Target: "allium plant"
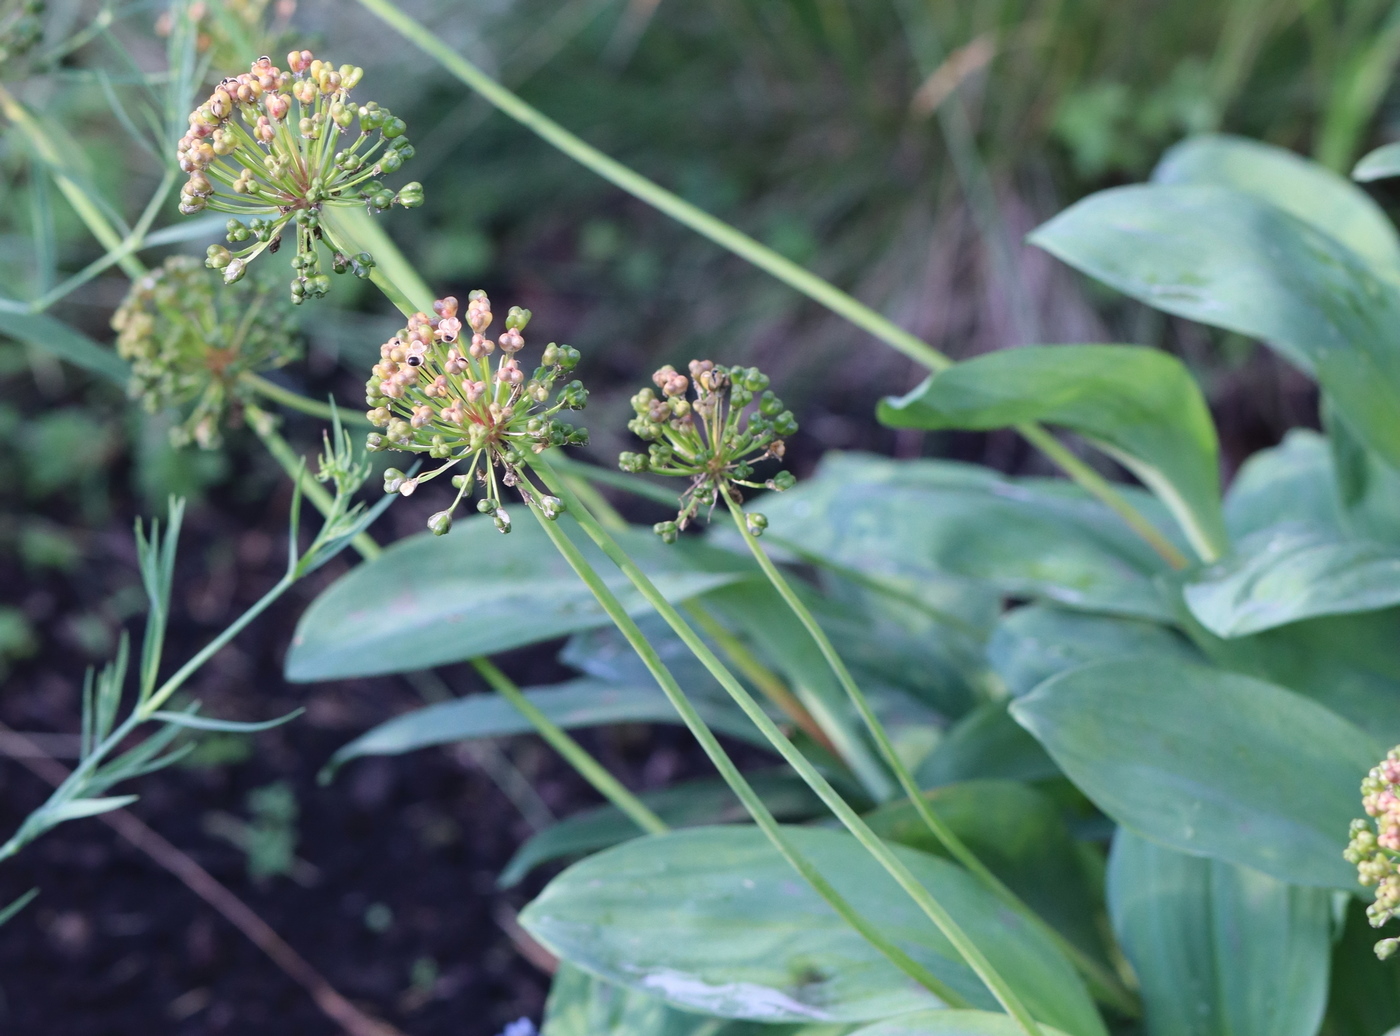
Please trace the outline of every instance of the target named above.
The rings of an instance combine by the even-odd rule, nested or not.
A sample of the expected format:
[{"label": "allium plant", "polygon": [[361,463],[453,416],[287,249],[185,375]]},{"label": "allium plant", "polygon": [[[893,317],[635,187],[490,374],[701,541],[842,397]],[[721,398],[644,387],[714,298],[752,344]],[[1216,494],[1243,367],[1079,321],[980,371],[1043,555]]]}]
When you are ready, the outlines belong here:
[{"label": "allium plant", "polygon": [[556,382],[576,365],[580,354],[570,346],[551,343],[543,350],[540,365],[528,374],[517,356],[525,347],[524,331],[531,311],[512,306],[507,315],[504,330],[494,341],[486,335],[494,318],[486,292],[470,292],[463,325],[455,296],[434,302],[435,317],[419,311],[380,350],[381,357],[366,385],[367,417],[381,432],[369,434],[368,449],[423,453],[448,463],[413,478],[394,467],[384,472],[384,490],[408,496],[422,483],[457,468],[451,483],[459,492],[450,506],[431,515],[427,526],[438,536],[450,531],[454,510],[479,484],[483,490],[477,511],[493,516],[498,531],[509,533],[512,521],[501,502],[502,488],[514,488],[527,503],[535,502],[546,517],[555,518],[564,506],[558,499],[534,489],[522,468],[527,457],[553,446],[586,444],[587,432],[558,420],[561,411],[584,409],[588,395],[581,382],[572,380],[555,391]]},{"label": "allium plant", "polygon": [[[646,454],[623,452],[618,461],[622,470],[632,473],[650,472],[691,479],[676,519],[655,524],[655,532],[670,544],[704,507],[712,508],[725,497],[743,500],[735,486],[784,490],[796,482],[790,473],[782,470],[761,483],[753,480],[756,463],[784,458],[785,438],[798,430],[794,416],[768,387],[769,379],[756,368],[716,366],[711,360],[691,360],[689,378],[667,364],[652,375],[660,395],[650,387],[639,392],[631,400],[636,416],[628,426],[637,436],[652,443]],[[768,523],[762,514],[748,513],[745,517],[750,533],[760,535]]]},{"label": "allium plant", "polygon": [[[1347,861],[1356,865],[1360,884],[1376,888],[1375,900],[1366,910],[1372,927],[1378,928],[1400,914],[1400,815],[1400,746],[1389,751],[1385,760],[1369,771],[1361,786],[1363,808],[1371,820],[1357,819],[1351,823],[1351,839],[1343,855]],[[1400,947],[1400,939],[1388,938],[1378,942],[1374,948],[1381,959],[1390,958]]]},{"label": "allium plant", "polygon": [[225,79],[190,117],[190,129],[178,144],[178,163],[190,177],[181,191],[180,211],[186,215],[208,210],[234,214],[227,227],[228,244],[241,247],[210,246],[206,262],[232,284],[244,275],[248,263],[264,251],[276,251],[289,224],[295,224],[296,246],[290,295],[295,303],[326,295],[331,281],[321,268],[319,244],[324,241],[331,252],[331,270],[367,277],[374,264],[371,254],[338,245],[320,219],[323,206],[362,204],[371,212],[382,212],[394,204],[414,208],[424,201],[420,183],[409,183],[396,192],[384,186],[379,177],[396,173],[415,152],[405,136],[405,122],[372,101],[359,106],[349,98],[364,69],[346,64],[338,68],[305,50],[288,54],[289,71],[276,67],[266,55],[252,64],[250,72]]},{"label": "allium plant", "polygon": [[206,450],[220,445],[223,424],[235,417],[247,387],[242,375],[285,365],[301,357],[301,345],[289,304],[268,281],[254,278],[229,291],[193,257],[176,256],[135,282],[113,318],[118,353],[132,364],[128,393],[150,412],[194,405],[186,417],[170,433],[176,446],[195,442]]}]

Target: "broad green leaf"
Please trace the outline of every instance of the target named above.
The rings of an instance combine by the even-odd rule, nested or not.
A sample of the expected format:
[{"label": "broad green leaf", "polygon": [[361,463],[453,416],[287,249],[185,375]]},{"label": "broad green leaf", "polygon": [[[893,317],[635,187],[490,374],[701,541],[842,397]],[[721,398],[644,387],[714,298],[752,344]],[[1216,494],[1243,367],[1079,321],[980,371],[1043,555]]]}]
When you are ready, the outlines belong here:
[{"label": "broad green leaf", "polygon": [[1400,143],[1392,143],[1373,150],[1362,157],[1353,169],[1352,176],[1357,181],[1368,182],[1400,175]]},{"label": "broad green leaf", "polygon": [[1227,639],[1217,638],[1187,618],[1193,640],[1217,665],[1258,677],[1303,694],[1360,727],[1380,743],[1388,745],[1400,742],[1400,654],[1394,647],[1400,640],[1400,607],[1382,610],[1306,620],[1250,636]]},{"label": "broad green leaf", "polygon": [[1191,856],[1155,844],[1120,828],[1115,837],[1108,872],[1109,902],[1114,928],[1140,982],[1149,1036],[1315,1036],[1327,997],[1331,934],[1331,894],[1325,889],[1294,887],[1260,872],[1221,861]]},{"label": "broad green leaf", "polygon": [[1200,657],[1182,637],[1166,627],[1140,620],[1076,612],[1048,605],[1029,605],[1006,612],[998,623],[987,644],[987,658],[1013,698],[1026,695],[1045,680],[1058,673],[1092,661],[1131,655],[1158,654],[1187,659]]},{"label": "broad green leaf", "polygon": [[1358,538],[1400,544],[1400,473],[1357,439],[1335,402],[1324,397],[1322,415],[1332,453],[1334,476],[1344,530]]},{"label": "broad green leaf", "polygon": [[1374,264],[1400,273],[1400,241],[1389,218],[1367,193],[1331,169],[1286,149],[1246,138],[1222,134],[1194,136],[1167,150],[1152,174],[1153,183],[1167,185],[1211,185],[1237,189],[1265,200],[1328,233]]},{"label": "broad green leaf", "polygon": [[1397,936],[1397,925],[1393,922],[1379,930],[1370,928],[1362,901],[1353,898],[1348,902],[1342,931],[1334,947],[1331,965],[1331,985],[1324,1031],[1330,1036],[1384,1036],[1400,1026],[1400,970],[1390,961],[1378,961],[1373,946],[1380,938]]},{"label": "broad green leaf", "polygon": [[[340,748],[328,762],[328,774],[352,759],[370,755],[397,755],[431,746],[481,738],[507,736],[533,732],[533,724],[504,697],[489,692],[432,704],[393,718]],[[525,696],[555,724],[566,729],[627,722],[680,723],[679,715],[658,687],[619,686],[587,677],[555,686],[526,689]],[[698,698],[694,703],[708,724],[716,730],[764,747],[768,743],[737,707]]]},{"label": "broad green leaf", "polygon": [[540,1036],[842,1036],[850,1031],[850,1026],[820,1024],[772,1025],[754,1022],[719,1019],[711,1015],[688,1012],[669,1006],[663,999],[604,981],[566,963],[562,963],[553,980]]},{"label": "broad green leaf", "polygon": [[1201,571],[1184,588],[1184,597],[1195,618],[1213,634],[1225,638],[1244,636],[1313,617],[1376,610],[1400,603],[1400,549],[1369,541],[1340,538],[1337,534],[1304,527],[1286,526],[1260,532],[1240,543],[1232,556]]},{"label": "broad green leaf", "polygon": [[1243,464],[1226,493],[1224,508],[1226,524],[1232,538],[1239,540],[1259,531],[1285,522],[1341,532],[1344,522],[1339,506],[1336,474],[1330,445],[1326,438],[1308,429],[1291,429],[1279,446],[1256,452]]},{"label": "broad green leaf", "polygon": [[1058,675],[1012,705],[1012,715],[1038,738],[1071,780],[1109,816],[1140,835],[1188,853],[1210,856],[1263,871],[1293,884],[1354,889],[1355,873],[1339,854],[1350,821],[1356,813],[1358,783],[1382,753],[1369,736],[1328,709],[1289,690],[1250,677],[1153,655],[1094,663]]},{"label": "broad green leaf", "polygon": [[[582,811],[539,832],[525,842],[507,864],[498,879],[498,887],[512,887],[536,867],[551,860],[577,856],[603,849],[639,836],[637,824],[613,805],[603,805]],[[746,822],[750,816],[722,779],[712,778],[686,782],[640,796],[641,800],[672,828]],[[802,779],[787,769],[746,773],[746,778],[777,819],[787,822],[803,820],[826,814],[825,808]]]},{"label": "broad green leaf", "polygon": [[944,738],[913,773],[919,785],[926,788],[975,779],[1004,779],[1034,781],[1060,776],[1059,768],[1036,739],[1009,716],[1007,702],[989,702],[977,708],[950,727]]},{"label": "broad green leaf", "polygon": [[[981,1011],[917,1011],[855,1030],[848,1036],[1024,1036],[1024,1031],[1016,1021],[1007,1014]],[[1059,1036],[1058,1030],[1042,1024],[1041,1029],[1044,1036]]]},{"label": "broad green leaf", "polygon": [[[728,1017],[771,1022],[827,1022],[874,1020],[940,1004],[931,995],[894,967],[804,885],[760,831],[747,827],[707,827],[636,839],[583,860],[562,873],[521,914],[521,924],[561,958],[604,979],[665,998],[672,1005]],[[901,846],[894,851],[968,933],[1039,1019],[1081,1036],[1105,1032],[1082,984],[1051,942],[998,904],[976,881],[951,864]],[[978,1007],[995,1007],[990,995],[939,933],[860,844],[844,832],[787,827],[786,834],[852,905],[904,950]]]},{"label": "broad green leaf", "polygon": [[[1102,956],[1103,948],[1096,925],[1101,906],[1096,901],[1077,851],[1055,802],[1043,793],[1018,782],[999,780],[976,780],[935,788],[925,794],[932,809],[998,878],[1052,925],[1087,952]],[[900,799],[866,815],[867,824],[881,837],[941,857],[947,853],[907,799]]]},{"label": "broad green leaf", "polygon": [[[486,516],[471,516],[442,538],[425,533],[396,542],[375,560],[362,563],[323,592],[301,617],[285,665],[287,679],[298,681],[324,680],[423,669],[518,647],[606,624],[606,615],[584,583],[578,579],[533,520],[523,516],[509,535],[501,536]],[[733,555],[691,542],[667,547],[648,531],[620,535],[622,544],[670,601],[683,600],[743,577],[747,563]],[[627,580],[589,543],[579,547],[632,614],[649,608]]]},{"label": "broad green leaf", "polygon": [[1195,381],[1179,359],[1156,349],[1118,345],[1024,346],[988,353],[933,374],[905,396],[881,401],[878,413],[881,422],[892,427],[989,430],[1035,421],[1061,426],[1081,434],[1127,467],[1166,504],[1198,553],[1207,558],[1217,557],[1227,548],[1220,499],[1218,443],[1209,410]]},{"label": "broad green leaf", "polygon": [[20,341],[62,360],[99,375],[122,386],[126,385],[130,372],[129,365],[111,349],[104,346],[65,323],[45,314],[21,313],[0,308],[0,335]]},{"label": "broad green leaf", "polygon": [[[771,536],[796,540],[806,552],[879,577],[916,598],[925,593],[925,586],[962,588],[976,600],[991,590],[1004,595],[1052,600],[1076,608],[1169,621],[1172,611],[1153,583],[1155,574],[1165,571],[1164,563],[1106,508],[1063,480],[1011,479],[974,466],[932,461],[895,461],[862,454],[826,454],[816,477],[762,503]],[[1133,494],[1133,502],[1151,512],[1156,504],[1147,493]]]},{"label": "broad green leaf", "polygon": [[1338,404],[1344,420],[1366,444],[1393,465],[1400,466],[1400,285],[1371,269],[1366,260],[1326,232],[1253,195],[1224,187],[1143,185],[1111,189],[1082,200],[1034,232],[1031,241],[1084,272],[1161,310],[1262,339],[1311,374]]}]

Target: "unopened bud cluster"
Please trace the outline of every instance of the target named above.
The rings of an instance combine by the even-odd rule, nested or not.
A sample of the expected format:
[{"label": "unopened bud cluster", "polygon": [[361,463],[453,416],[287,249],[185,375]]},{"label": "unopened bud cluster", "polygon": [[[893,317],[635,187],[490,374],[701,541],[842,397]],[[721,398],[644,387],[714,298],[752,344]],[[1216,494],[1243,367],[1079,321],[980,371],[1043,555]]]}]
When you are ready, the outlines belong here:
[{"label": "unopened bud cluster", "polygon": [[511,520],[501,502],[502,487],[511,488],[550,520],[563,510],[562,502],[533,488],[522,470],[526,458],[553,446],[586,444],[587,432],[556,419],[562,410],[583,410],[588,393],[577,379],[555,389],[556,383],[579,362],[577,349],[551,343],[544,349],[540,365],[529,372],[519,361],[530,311],[513,306],[506,317],[504,331],[494,339],[487,335],[494,318],[485,292],[472,291],[464,313],[453,296],[435,301],[433,316],[419,312],[383,346],[366,388],[369,420],[383,432],[370,433],[367,446],[372,451],[391,449],[425,454],[448,463],[412,479],[396,468],[386,469],[384,490],[410,496],[420,483],[457,468],[452,480],[459,493],[450,507],[431,516],[428,527],[439,536],[449,531],[456,506],[479,485],[483,492],[476,509],[491,516],[500,532],[510,532]]},{"label": "unopened bud cluster", "polygon": [[191,412],[171,433],[176,446],[195,442],[206,449],[218,446],[229,409],[237,405],[244,390],[239,378],[244,373],[282,366],[300,356],[300,344],[291,308],[270,283],[254,278],[230,292],[192,256],[177,256],[167,259],[161,267],[136,280],[112,319],[118,353],[133,366],[128,390],[150,412],[193,405]]},{"label": "unopened bud cluster", "polygon": [[[1357,866],[1359,883],[1376,888],[1375,900],[1366,910],[1371,926],[1378,928],[1400,914],[1400,869],[1396,866],[1400,855],[1400,746],[1391,750],[1379,765],[1371,769],[1361,786],[1363,809],[1372,820],[1358,819],[1351,823],[1351,837],[1343,858]],[[1388,938],[1376,943],[1375,950],[1380,959],[1387,959],[1400,949],[1400,939]]]},{"label": "unopened bud cluster", "polygon": [[349,98],[364,73],[358,66],[334,66],[304,50],[288,54],[289,71],[276,67],[266,55],[252,64],[250,72],[225,79],[189,118],[190,129],[178,144],[179,164],[190,177],[181,192],[180,212],[189,215],[206,209],[233,214],[226,229],[229,246],[210,245],[206,262],[232,284],[243,276],[248,264],[265,250],[276,251],[289,224],[294,224],[296,244],[290,295],[295,303],[327,294],[331,282],[321,266],[320,242],[330,250],[332,271],[367,277],[374,264],[371,255],[339,246],[320,218],[324,206],[362,203],[371,212],[382,212],[394,204],[412,208],[423,203],[422,185],[410,182],[396,192],[384,186],[379,177],[396,173],[415,152],[405,136],[405,123],[372,101],[359,106]]},{"label": "unopened bud cluster", "polygon": [[[798,429],[793,415],[768,387],[769,379],[756,368],[718,366],[708,360],[691,360],[688,377],[668,365],[653,374],[656,389],[643,389],[630,400],[636,415],[627,427],[650,444],[647,454],[624,452],[618,460],[622,470],[635,473],[648,472],[691,479],[676,519],[656,524],[655,531],[667,542],[673,542],[702,507],[714,507],[724,493],[738,503],[743,498],[735,486],[784,490],[796,483],[790,472],[780,471],[763,482],[753,481],[756,463],[784,457],[785,439]],[[746,514],[748,532],[758,536],[767,527],[767,519],[759,513]]]}]

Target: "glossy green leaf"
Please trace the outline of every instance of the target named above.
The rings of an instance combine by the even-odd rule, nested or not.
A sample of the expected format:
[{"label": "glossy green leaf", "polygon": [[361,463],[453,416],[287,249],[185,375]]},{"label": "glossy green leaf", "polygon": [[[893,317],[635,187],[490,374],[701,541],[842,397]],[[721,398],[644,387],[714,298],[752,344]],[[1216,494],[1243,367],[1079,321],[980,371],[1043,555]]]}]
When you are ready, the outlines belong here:
[{"label": "glossy green leaf", "polygon": [[[913,1012],[855,1030],[848,1036],[1024,1036],[1024,1031],[1014,1019],[1003,1013],[959,1010],[955,1011],[942,1010]],[[1044,1036],[1058,1036],[1058,1030],[1042,1024],[1041,1029]]]},{"label": "glossy green leaf", "polygon": [[[1002,780],[975,780],[936,788],[925,794],[934,813],[943,820],[988,868],[1037,913],[1085,951],[1102,956],[1103,948],[1096,924],[1101,907],[1094,896],[1076,848],[1055,802],[1043,793],[1021,783]],[[947,853],[907,799],[900,799],[866,815],[867,824],[882,838],[943,857]]]},{"label": "glossy green leaf", "polygon": [[[486,693],[435,703],[395,717],[340,748],[327,764],[330,773],[352,759],[370,755],[397,755],[427,747],[481,738],[507,736],[534,732],[531,722],[501,695]],[[681,723],[678,714],[658,687],[619,686],[587,677],[555,686],[526,689],[525,696],[555,724],[566,729],[628,722]],[[767,741],[736,707],[700,699],[694,703],[708,724],[720,732],[766,747]]]},{"label": "glossy green leaf", "polygon": [[1386,214],[1367,193],[1330,168],[1283,148],[1246,138],[1222,134],[1207,134],[1189,138],[1166,151],[1152,175],[1152,182],[1165,185],[1211,185],[1238,189],[1271,203],[1331,235],[1374,264],[1400,272],[1400,239]]},{"label": "glossy green leaf", "polygon": [[[877,576],[918,598],[926,586],[962,588],[975,598],[991,590],[1004,595],[1052,600],[1075,608],[1167,620],[1172,610],[1154,585],[1154,575],[1165,571],[1165,564],[1112,513],[1070,483],[1058,480],[1006,478],[983,468],[947,462],[889,460],[868,454],[826,454],[816,476],[784,493],[763,500],[771,536],[796,539],[807,552]],[[1162,511],[1148,493],[1130,494],[1134,503],[1150,513]]]},{"label": "glossy green leaf", "polygon": [[563,962],[553,980],[540,1036],[843,1036],[851,1030],[849,1025],[812,1024],[778,1025],[720,1019],[671,1007],[662,998],[604,981]]},{"label": "glossy green leaf", "polygon": [[1076,612],[1048,605],[1029,605],[1006,612],[995,628],[985,648],[989,662],[1013,698],[1026,695],[1045,680],[1058,673],[1092,661],[1132,655],[1159,654],[1185,659],[1200,659],[1200,655],[1178,634],[1164,626],[1140,620]]},{"label": "glossy green leaf", "polygon": [[1213,634],[1226,638],[1242,636],[1318,616],[1376,610],[1400,603],[1400,549],[1373,542],[1340,538],[1337,534],[1304,527],[1285,526],[1259,532],[1239,544],[1234,555],[1201,571],[1184,588],[1185,599],[1196,619]]},{"label": "glossy green leaf", "polygon": [[1336,403],[1324,397],[1322,411],[1332,455],[1335,486],[1345,531],[1357,538],[1400,544],[1400,471],[1386,463],[1356,438]]},{"label": "glossy green leaf", "polygon": [[1370,151],[1358,161],[1352,172],[1352,177],[1361,182],[1368,182],[1400,175],[1400,143],[1391,143]]},{"label": "glossy green leaf", "polygon": [[1294,884],[1354,889],[1355,871],[1340,858],[1340,846],[1357,807],[1357,786],[1382,752],[1370,737],[1341,717],[1301,695],[1257,679],[1155,655],[1093,663],[1058,675],[1012,705],[1012,715],[1037,737],[1068,776],[1103,811],[1134,832],[1184,852],[1210,856],[1257,869]]},{"label": "glossy green leaf", "polygon": [[1031,781],[1060,776],[1059,768],[1035,739],[1009,715],[1007,702],[990,702],[982,705],[953,724],[940,742],[914,772],[917,783],[925,788],[975,779],[1005,779]]},{"label": "glossy green leaf", "polygon": [[1221,861],[1185,855],[1120,829],[1115,837],[1108,873],[1109,902],[1114,928],[1140,982],[1149,1036],[1314,1036],[1321,1021],[1327,996],[1331,935],[1331,894],[1325,889],[1294,887],[1260,872]]},{"label": "glossy green leaf", "polygon": [[1143,185],[1111,189],[1082,200],[1034,232],[1030,240],[1083,272],[1159,309],[1261,339],[1316,376],[1360,439],[1395,466],[1400,463],[1400,285],[1373,270],[1364,258],[1321,229],[1256,196],[1225,187]]},{"label": "glossy green leaf", "polygon": [[[520,847],[499,876],[498,887],[513,887],[538,865],[561,858],[574,857],[607,848],[638,836],[637,824],[613,805],[603,805],[579,812],[533,835]],[[672,828],[747,822],[750,816],[722,779],[714,778],[686,782],[638,797]],[[825,808],[802,779],[787,769],[746,774],[746,778],[776,818],[787,823],[825,815]]]},{"label": "glossy green leaf", "polygon": [[1400,607],[1377,611],[1311,619],[1246,637],[1222,639],[1195,625],[1191,637],[1217,665],[1264,679],[1303,694],[1358,726],[1384,746],[1400,742],[1400,653],[1394,649],[1400,641]]},{"label": "glossy green leaf", "polygon": [[[759,830],[746,827],[708,827],[637,839],[583,860],[560,875],[520,914],[523,926],[560,957],[610,981],[665,998],[671,1005],[754,1021],[828,1022],[874,1020],[940,1004],[887,961],[804,885]],[[896,853],[964,928],[1037,1017],[1081,1036],[1105,1032],[1074,971],[1047,939],[997,903],[976,881],[950,863],[898,846]],[[787,827],[787,835],[853,905],[904,950],[978,1007],[995,1007],[988,993],[940,934],[858,842],[844,832]]]},{"label": "glossy green leaf", "polygon": [[[473,516],[456,524],[449,535],[440,537],[425,533],[396,542],[375,560],[362,563],[323,592],[301,617],[285,662],[286,678],[295,681],[325,680],[422,669],[509,649],[607,624],[605,612],[533,521],[523,514],[510,535],[500,535],[486,516]],[[667,547],[649,532],[635,531],[618,538],[670,601],[679,601],[741,578],[748,564],[736,556],[692,542]],[[631,585],[590,543],[579,546],[631,613],[641,613],[649,608]]]},{"label": "glossy green leaf", "polygon": [[1284,522],[1340,532],[1344,525],[1338,499],[1337,480],[1331,448],[1326,438],[1309,429],[1291,429],[1279,446],[1254,453],[1240,468],[1226,494],[1224,508],[1226,525],[1232,537],[1239,541],[1256,532]]},{"label": "glossy green leaf", "polygon": [[1218,443],[1209,410],[1192,376],[1178,359],[1156,349],[1118,345],[1024,346],[988,353],[933,374],[905,396],[882,400],[878,413],[881,423],[895,427],[990,430],[1036,421],[1064,427],[1082,435],[1125,465],[1165,503],[1198,552],[1208,558],[1222,554],[1226,546],[1220,496]]}]

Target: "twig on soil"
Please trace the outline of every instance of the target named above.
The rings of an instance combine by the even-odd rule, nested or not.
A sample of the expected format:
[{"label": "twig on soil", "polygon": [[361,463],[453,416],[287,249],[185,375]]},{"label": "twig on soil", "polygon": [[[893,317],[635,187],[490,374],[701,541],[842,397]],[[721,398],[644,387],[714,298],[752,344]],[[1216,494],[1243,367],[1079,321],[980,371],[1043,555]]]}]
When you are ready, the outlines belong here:
[{"label": "twig on soil", "polygon": [[[189,856],[124,808],[97,817],[179,880],[227,920],[277,964],[288,977],[302,986],[325,1015],[342,1027],[349,1036],[405,1036],[399,1029],[366,1014],[333,988],[320,973],[244,902]],[[0,722],[0,733],[11,746],[23,749],[9,755],[47,783],[57,786],[69,775],[67,769],[47,755],[38,744]]]}]

